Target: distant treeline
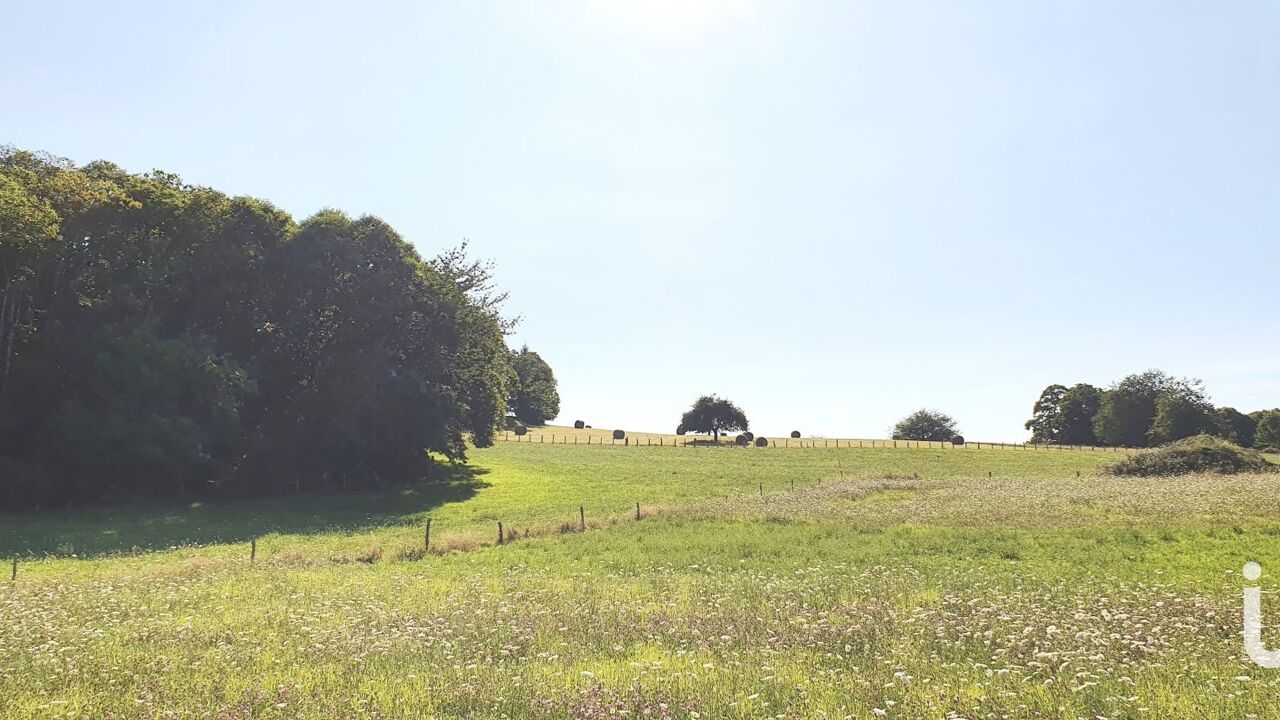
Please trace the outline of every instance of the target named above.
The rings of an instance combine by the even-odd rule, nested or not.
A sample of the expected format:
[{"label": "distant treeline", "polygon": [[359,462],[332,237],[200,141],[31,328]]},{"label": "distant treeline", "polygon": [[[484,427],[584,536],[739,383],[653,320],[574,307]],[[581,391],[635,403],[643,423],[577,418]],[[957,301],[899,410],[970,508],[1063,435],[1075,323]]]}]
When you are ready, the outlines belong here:
[{"label": "distant treeline", "polygon": [[352,218],[328,209],[300,223],[266,202],[188,185],[163,171],[137,176],[104,161],[81,166],[47,156],[4,148],[0,163],[0,507],[112,497],[251,495],[380,484],[428,475],[433,458],[464,459],[467,439],[488,446],[510,406],[558,413],[558,398],[522,399],[515,365],[535,370],[538,392],[555,394],[554,379],[536,353],[511,354],[504,341],[509,324],[499,313],[504,296],[492,289],[490,264],[468,259],[464,246],[426,261],[387,224],[373,217]]},{"label": "distant treeline", "polygon": [[1033,416],[1026,424],[1034,442],[1079,445],[1099,445],[1133,447],[1152,447],[1199,434],[1209,434],[1225,438],[1242,446],[1263,449],[1280,448],[1280,409],[1258,410],[1247,414],[1231,407],[1215,407],[1209,399],[1200,380],[1175,378],[1157,369],[1128,376],[1104,390],[1084,383],[1069,387],[1055,384],[1045,388],[1033,409]]}]

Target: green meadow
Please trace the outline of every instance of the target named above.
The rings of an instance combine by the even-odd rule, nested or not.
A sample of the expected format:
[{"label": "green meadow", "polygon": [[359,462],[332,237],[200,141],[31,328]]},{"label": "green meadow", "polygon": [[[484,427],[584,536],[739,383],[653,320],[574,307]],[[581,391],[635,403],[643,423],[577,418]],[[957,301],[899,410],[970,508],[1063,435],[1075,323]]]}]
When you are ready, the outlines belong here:
[{"label": "green meadow", "polygon": [[[1115,453],[1008,449],[671,447],[500,442],[429,483],[371,494],[93,510],[63,509],[0,518],[0,550],[19,559],[17,581],[0,583],[0,716],[7,718],[1142,718],[1280,717],[1280,673],[1252,666],[1240,648],[1241,567],[1249,559],[1280,569],[1280,476],[1269,475],[1115,478],[1098,471]],[[1280,646],[1280,633],[1267,631],[1268,646]],[[1271,571],[1259,583],[1279,588]]]}]

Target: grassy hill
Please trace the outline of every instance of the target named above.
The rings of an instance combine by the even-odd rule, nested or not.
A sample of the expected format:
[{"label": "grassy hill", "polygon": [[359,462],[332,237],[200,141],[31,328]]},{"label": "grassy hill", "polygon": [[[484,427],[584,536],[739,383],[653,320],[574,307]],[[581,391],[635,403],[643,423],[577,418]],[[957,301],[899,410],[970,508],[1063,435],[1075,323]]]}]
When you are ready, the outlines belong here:
[{"label": "grassy hill", "polygon": [[[1240,565],[1280,557],[1280,500],[1274,475],[1113,478],[1096,473],[1111,453],[982,449],[808,448],[801,450],[505,443],[474,453],[472,466],[434,484],[367,495],[0,517],[0,548],[23,555],[17,583],[0,583],[0,717],[416,718],[421,717],[946,717],[1277,717],[1277,677],[1250,664],[1239,649]],[[420,553],[426,517],[431,517],[434,553]],[[522,537],[496,547],[498,520]],[[576,532],[579,505],[585,508],[588,532]],[[249,564],[249,539],[258,537],[256,563]]]}]

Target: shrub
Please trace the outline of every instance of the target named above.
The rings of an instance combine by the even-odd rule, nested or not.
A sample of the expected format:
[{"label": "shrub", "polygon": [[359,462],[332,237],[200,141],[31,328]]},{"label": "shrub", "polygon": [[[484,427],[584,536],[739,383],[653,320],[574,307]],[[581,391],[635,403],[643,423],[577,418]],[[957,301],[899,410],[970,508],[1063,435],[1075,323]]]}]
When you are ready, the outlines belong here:
[{"label": "shrub", "polygon": [[677,427],[676,431],[676,435],[681,436],[685,435],[687,432],[687,430],[683,424],[682,424]]},{"label": "shrub", "polygon": [[746,446],[750,442],[745,434],[738,434],[735,439],[735,443],[740,446]]},{"label": "shrub", "polygon": [[964,446],[966,441],[964,437],[959,435],[955,435],[950,441],[953,445],[960,446]]},{"label": "shrub", "polygon": [[898,422],[891,430],[892,440],[946,441],[959,434],[955,420],[948,415],[934,410],[923,409],[915,412]]},{"label": "shrub", "polygon": [[624,431],[620,429],[615,429],[612,433],[612,438],[615,440],[625,439],[626,435]]},{"label": "shrub", "polygon": [[359,562],[369,564],[377,563],[382,557],[382,550],[380,546],[376,545],[370,545],[365,551],[357,555],[355,559]]},{"label": "shrub", "polygon": [[757,437],[754,441],[755,447],[765,447],[769,444],[767,438],[763,437]]},{"label": "shrub", "polygon": [[584,429],[585,425],[584,421],[580,420],[576,420],[574,423],[574,429]]},{"label": "shrub", "polygon": [[791,439],[798,439],[801,437],[801,433],[797,430],[793,430],[790,434]]},{"label": "shrub", "polygon": [[403,548],[398,552],[396,556],[398,560],[407,561],[419,561],[423,559],[427,556],[427,550],[421,546],[410,546],[412,547]]},{"label": "shrub", "polygon": [[1277,466],[1269,462],[1256,451],[1243,448],[1220,438],[1202,434],[1174,442],[1161,448],[1135,453],[1109,466],[1106,472],[1122,476],[1162,476],[1204,472],[1231,474],[1246,472],[1265,472],[1277,470]]},{"label": "shrub", "polygon": [[522,425],[516,425],[513,431],[515,435],[519,436],[523,436],[527,434],[528,430],[526,426]]}]

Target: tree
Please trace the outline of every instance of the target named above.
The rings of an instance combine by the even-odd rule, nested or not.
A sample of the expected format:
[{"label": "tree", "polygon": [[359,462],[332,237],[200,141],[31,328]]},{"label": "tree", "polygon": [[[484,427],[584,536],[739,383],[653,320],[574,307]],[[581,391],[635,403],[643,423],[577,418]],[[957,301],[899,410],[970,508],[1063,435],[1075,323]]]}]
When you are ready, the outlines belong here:
[{"label": "tree", "polygon": [[1280,409],[1264,411],[1259,414],[1254,439],[1254,447],[1261,449],[1266,449],[1274,451],[1280,451]]},{"label": "tree", "polygon": [[699,398],[682,416],[676,434],[684,434],[689,432],[713,435],[713,441],[718,444],[720,434],[728,432],[743,432],[749,430],[749,423],[743,411],[729,400],[720,398],[714,395],[706,395]]},{"label": "tree", "polygon": [[1243,447],[1253,447],[1257,420],[1231,407],[1222,407],[1215,410],[1215,417],[1216,433],[1229,440]]},{"label": "tree", "polygon": [[894,425],[891,431],[892,439],[901,440],[941,441],[945,442],[960,434],[955,421],[951,416],[935,410],[921,409],[904,418]]},{"label": "tree", "polygon": [[1150,442],[1157,445],[1166,444],[1180,439],[1207,432],[1214,429],[1214,408],[1201,393],[1167,392],[1158,397],[1156,401],[1156,413],[1149,431]]},{"label": "tree", "polygon": [[1084,383],[1078,383],[1070,388],[1063,396],[1061,404],[1059,442],[1066,445],[1093,445],[1097,444],[1093,423],[1102,403],[1102,392],[1094,386]]},{"label": "tree", "polygon": [[1062,401],[1067,392],[1067,387],[1059,384],[1054,384],[1045,388],[1033,407],[1033,417],[1025,423],[1025,428],[1032,432],[1032,443],[1058,443],[1062,430]]},{"label": "tree", "polygon": [[513,369],[504,336],[511,323],[499,314],[503,295],[492,288],[492,264],[467,259],[464,246],[428,263],[384,221],[325,210],[301,223],[266,202],[187,185],[176,175],[160,172],[134,176],[105,161],[78,167],[66,160],[0,148],[0,505],[79,501],[109,496],[254,495],[324,488],[371,486],[423,477],[436,457],[465,461],[468,434],[476,445],[487,445],[506,408]]},{"label": "tree", "polygon": [[519,421],[527,425],[542,425],[558,416],[560,400],[553,371],[538,353],[525,346],[519,351],[511,353],[511,364],[515,374],[515,381],[509,403],[510,410]]},{"label": "tree", "polygon": [[[1163,442],[1164,438],[1180,433],[1188,420],[1187,409],[1194,407],[1204,408],[1208,403],[1200,380],[1175,378],[1160,370],[1151,370],[1128,376],[1115,384],[1104,393],[1092,426],[1099,442],[1109,445],[1132,447],[1144,447]],[[1176,396],[1179,401],[1166,401],[1168,420],[1153,430],[1157,412],[1157,402],[1164,396]]]}]

